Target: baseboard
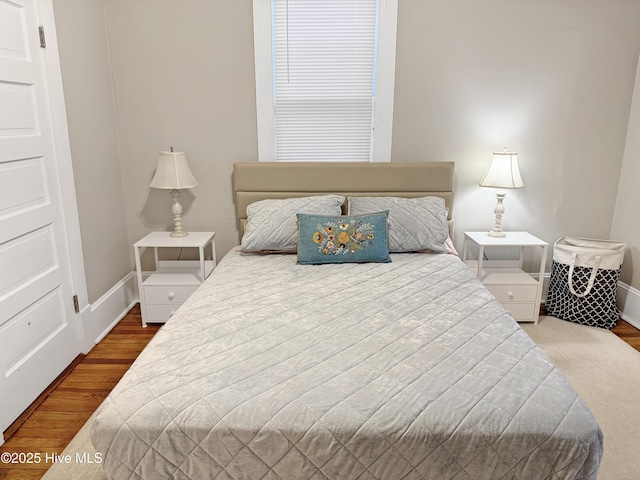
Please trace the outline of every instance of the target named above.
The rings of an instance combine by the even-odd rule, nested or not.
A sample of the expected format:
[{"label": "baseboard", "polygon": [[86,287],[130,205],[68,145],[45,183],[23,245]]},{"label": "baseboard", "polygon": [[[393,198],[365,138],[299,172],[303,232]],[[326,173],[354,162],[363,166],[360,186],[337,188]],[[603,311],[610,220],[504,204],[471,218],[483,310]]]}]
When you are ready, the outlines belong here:
[{"label": "baseboard", "polygon": [[90,306],[90,310],[83,315],[84,345],[83,353],[87,353],[125,316],[138,300],[136,274],[131,272],[120,281],[99,299]]},{"label": "baseboard", "polygon": [[621,318],[636,328],[640,329],[640,290],[634,288],[622,282],[619,282],[617,292],[617,302],[621,312]]}]

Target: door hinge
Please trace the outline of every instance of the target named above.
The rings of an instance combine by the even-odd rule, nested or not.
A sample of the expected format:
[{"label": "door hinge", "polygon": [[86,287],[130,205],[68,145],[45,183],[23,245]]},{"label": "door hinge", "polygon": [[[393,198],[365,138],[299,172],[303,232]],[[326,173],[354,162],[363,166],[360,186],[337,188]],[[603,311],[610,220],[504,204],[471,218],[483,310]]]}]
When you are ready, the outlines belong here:
[{"label": "door hinge", "polygon": [[42,48],[46,48],[46,41],[45,37],[44,26],[43,27],[42,25],[38,27],[40,43],[40,47]]},{"label": "door hinge", "polygon": [[76,295],[73,296],[73,301],[75,313],[79,313],[80,311],[79,307],[79,303],[78,296]]}]

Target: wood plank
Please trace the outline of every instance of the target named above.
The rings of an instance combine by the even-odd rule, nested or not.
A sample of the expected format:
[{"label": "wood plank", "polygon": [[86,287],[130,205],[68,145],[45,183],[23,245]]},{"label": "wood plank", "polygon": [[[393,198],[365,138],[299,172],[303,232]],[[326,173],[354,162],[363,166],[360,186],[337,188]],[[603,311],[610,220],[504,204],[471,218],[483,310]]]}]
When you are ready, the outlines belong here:
[{"label": "wood plank", "polygon": [[90,373],[97,374],[105,373],[118,372],[124,373],[129,367],[129,366],[123,363],[96,363],[90,364],[90,362],[84,362],[78,365],[77,365],[72,374]]},{"label": "wood plank", "polygon": [[[24,426],[0,448],[0,451],[7,451],[12,452],[18,450],[8,443],[12,442],[16,439],[29,439],[34,440],[39,439],[43,440],[48,439],[47,448],[55,449],[55,445],[59,439],[65,439],[65,447],[71,440],[90,416],[89,414],[84,422],[78,425],[77,423],[67,425],[66,427],[61,427],[50,424],[38,428],[28,425]],[[59,453],[63,450],[54,450]],[[41,451],[32,449],[31,451]],[[44,451],[44,446],[42,450]]]},{"label": "wood plank", "polygon": [[64,437],[53,438],[41,437],[36,439],[29,437],[21,436],[17,436],[13,441],[13,445],[12,450],[15,451],[34,452],[34,448],[37,451],[44,451],[41,449],[49,449],[53,451],[61,451],[66,447],[67,443]]},{"label": "wood plank", "polygon": [[0,479],[5,480],[37,480],[41,479],[48,469],[48,466],[39,466],[36,468],[29,468],[23,467],[14,469],[8,468],[6,472],[0,471]]},{"label": "wood plank", "polygon": [[107,373],[101,372],[96,372],[92,373],[88,372],[89,373],[75,373],[69,376],[62,382],[60,386],[83,384],[111,384],[115,385],[120,379],[125,372],[111,372]]},{"label": "wood plank", "polygon": [[637,350],[640,351],[640,331],[634,327],[634,326],[623,320],[619,320],[616,325],[611,331]]}]

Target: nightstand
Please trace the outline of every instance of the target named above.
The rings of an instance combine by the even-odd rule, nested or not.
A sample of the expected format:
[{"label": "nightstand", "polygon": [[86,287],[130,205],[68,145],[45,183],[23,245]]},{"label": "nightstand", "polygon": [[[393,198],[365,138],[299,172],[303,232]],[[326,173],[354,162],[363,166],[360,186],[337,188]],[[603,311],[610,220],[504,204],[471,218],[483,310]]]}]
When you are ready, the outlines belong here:
[{"label": "nightstand", "polygon": [[[134,244],[135,259],[143,327],[150,323],[165,323],[177,309],[196,289],[209,275],[216,265],[215,240],[215,232],[191,232],[185,237],[171,237],[169,232],[151,232]],[[163,248],[187,248],[198,249],[198,260],[160,260],[158,251]],[[155,269],[144,281],[141,265],[141,252],[147,248],[154,248]],[[205,250],[211,250],[211,259],[205,259]]]},{"label": "nightstand", "polygon": [[[517,322],[529,322],[538,323],[548,245],[549,244],[527,232],[507,232],[505,237],[498,238],[489,236],[486,232],[464,232],[463,261],[472,269],[487,288],[513,317]],[[526,248],[532,248],[540,250],[540,263],[538,277],[534,278],[531,274],[523,270],[524,253]],[[508,248],[518,251],[518,259],[509,258],[497,260],[485,260],[485,251],[492,249],[504,249],[497,255],[503,256]],[[468,259],[470,243],[478,246],[478,260],[472,260]]]}]

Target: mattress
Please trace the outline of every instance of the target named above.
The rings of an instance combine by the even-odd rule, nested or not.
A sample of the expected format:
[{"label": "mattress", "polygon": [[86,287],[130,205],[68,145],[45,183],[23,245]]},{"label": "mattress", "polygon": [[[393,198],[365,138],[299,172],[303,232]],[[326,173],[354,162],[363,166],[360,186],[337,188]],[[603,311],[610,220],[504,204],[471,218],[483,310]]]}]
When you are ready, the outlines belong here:
[{"label": "mattress", "polygon": [[92,443],[103,456],[104,473],[111,479],[390,479],[595,479],[602,454],[602,432],[586,405],[558,370],[456,255],[395,254],[389,263],[298,266],[294,255],[252,255],[231,250],[212,274],[160,330],[98,410],[91,434]]}]

